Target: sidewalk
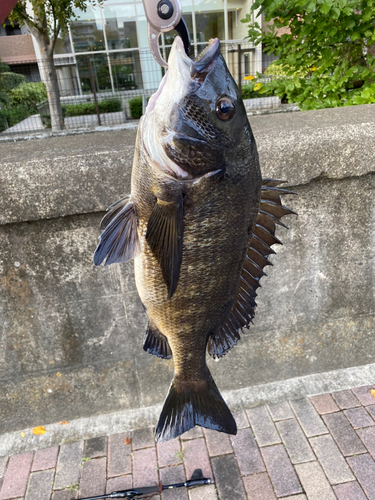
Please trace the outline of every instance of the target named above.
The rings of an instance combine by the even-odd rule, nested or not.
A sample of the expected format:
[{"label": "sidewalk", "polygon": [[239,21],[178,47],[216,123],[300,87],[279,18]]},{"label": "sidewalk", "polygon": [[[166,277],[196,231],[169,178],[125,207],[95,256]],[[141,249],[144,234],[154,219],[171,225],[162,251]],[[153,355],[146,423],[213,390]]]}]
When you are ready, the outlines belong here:
[{"label": "sidewalk", "polygon": [[375,500],[375,398],[371,393],[372,385],[353,389],[233,412],[238,426],[237,436],[231,436],[196,428],[178,439],[155,446],[152,428],[145,428],[127,433],[110,435],[0,458],[0,500],[16,499],[35,500],[67,500],[102,494],[138,486],[148,486],[160,481],[165,484],[183,481],[190,478],[195,468],[201,468],[205,477],[213,479],[215,484],[188,490],[181,488],[164,492],[154,500],[275,500],[359,500]]}]

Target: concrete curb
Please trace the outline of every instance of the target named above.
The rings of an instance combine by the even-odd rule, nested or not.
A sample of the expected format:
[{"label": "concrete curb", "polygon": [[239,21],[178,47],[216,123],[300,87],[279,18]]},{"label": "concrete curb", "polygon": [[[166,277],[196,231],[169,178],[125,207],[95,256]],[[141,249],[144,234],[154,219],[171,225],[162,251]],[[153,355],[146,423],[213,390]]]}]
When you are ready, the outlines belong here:
[{"label": "concrete curb", "polygon": [[[163,405],[159,404],[148,408],[135,409],[72,420],[65,425],[58,423],[46,425],[46,433],[39,436],[34,435],[31,428],[4,434],[0,436],[0,457],[86,439],[135,430],[140,428],[154,426]],[[316,374],[230,391],[224,391],[223,395],[230,408],[251,407],[330,392],[333,392],[359,386],[372,384],[375,379],[375,363],[358,367],[354,367]]]}]

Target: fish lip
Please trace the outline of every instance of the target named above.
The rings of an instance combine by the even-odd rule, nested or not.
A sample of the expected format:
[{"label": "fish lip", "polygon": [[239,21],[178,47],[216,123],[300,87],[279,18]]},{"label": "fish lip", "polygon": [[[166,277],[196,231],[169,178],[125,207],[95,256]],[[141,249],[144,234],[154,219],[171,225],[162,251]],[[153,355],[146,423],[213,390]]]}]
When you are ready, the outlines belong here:
[{"label": "fish lip", "polygon": [[220,54],[220,43],[218,38],[209,39],[209,45],[193,60],[188,57],[185,51],[182,39],[177,35],[173,44],[177,53],[189,68],[191,78],[197,80],[203,80],[212,68],[217,58]]},{"label": "fish lip", "polygon": [[174,131],[168,127],[165,127],[165,131],[166,133],[162,141],[164,141],[168,139],[172,140],[176,139],[177,140],[187,141],[189,142],[198,144],[198,143],[206,145],[208,143],[204,139],[200,139],[189,135]]}]

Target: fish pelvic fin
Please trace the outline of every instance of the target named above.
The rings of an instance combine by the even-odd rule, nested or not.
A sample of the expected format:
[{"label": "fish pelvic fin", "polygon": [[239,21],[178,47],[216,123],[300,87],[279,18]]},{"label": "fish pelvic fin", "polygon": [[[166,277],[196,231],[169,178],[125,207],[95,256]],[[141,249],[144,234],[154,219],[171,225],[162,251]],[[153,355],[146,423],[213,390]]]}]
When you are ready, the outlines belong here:
[{"label": "fish pelvic fin", "polygon": [[168,301],[172,297],[177,287],[182,259],[183,227],[183,197],[181,194],[177,201],[168,202],[158,199],[152,212],[147,227],[146,239],[153,253],[160,262],[163,278],[168,290]]},{"label": "fish pelvic fin", "polygon": [[140,243],[137,228],[137,222],[135,208],[130,196],[126,196],[109,207],[107,213],[101,222],[101,228],[104,230],[100,236],[100,240],[94,254],[94,264],[98,267],[105,259],[105,265],[116,263],[123,263],[137,256],[140,251]]},{"label": "fish pelvic fin", "polygon": [[177,437],[193,428],[196,425],[221,432],[235,435],[237,431],[236,423],[229,409],[221,395],[212,377],[207,369],[208,377],[202,380],[188,381],[180,381],[175,377],[172,382],[167,396],[156,428],[155,435],[156,442],[164,442]]},{"label": "fish pelvic fin", "polygon": [[172,352],[168,342],[168,339],[149,321],[147,326],[143,348],[147,352],[155,355],[161,358],[168,359],[172,358]]},{"label": "fish pelvic fin", "polygon": [[283,206],[280,197],[282,195],[297,194],[277,186],[286,182],[272,179],[262,179],[262,186],[260,204],[255,226],[245,258],[239,284],[236,300],[229,314],[217,332],[211,334],[207,347],[209,354],[216,359],[225,355],[238,341],[243,328],[248,328],[255,314],[256,303],[255,299],[257,295],[256,290],[261,286],[259,282],[262,276],[266,275],[263,269],[267,266],[272,264],[268,259],[269,255],[277,253],[270,247],[274,244],[283,244],[275,235],[277,225],[285,226],[280,220],[283,216],[296,213],[287,207]]}]

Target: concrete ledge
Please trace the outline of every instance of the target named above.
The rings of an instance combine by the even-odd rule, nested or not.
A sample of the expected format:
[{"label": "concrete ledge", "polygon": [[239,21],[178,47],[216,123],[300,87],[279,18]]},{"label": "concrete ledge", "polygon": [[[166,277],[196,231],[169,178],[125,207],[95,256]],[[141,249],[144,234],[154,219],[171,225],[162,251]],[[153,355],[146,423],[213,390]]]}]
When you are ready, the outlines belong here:
[{"label": "concrete ledge", "polygon": [[[128,410],[73,420],[64,425],[57,423],[46,425],[46,433],[36,437],[30,428],[15,432],[0,434],[0,456],[10,455],[75,441],[130,431],[145,427],[155,427],[163,405],[159,404],[150,407]],[[339,370],[290,379],[281,381],[222,393],[230,409],[247,408],[304,397],[347,389],[360,386],[373,384],[375,377],[375,363],[364,366]]]}]

